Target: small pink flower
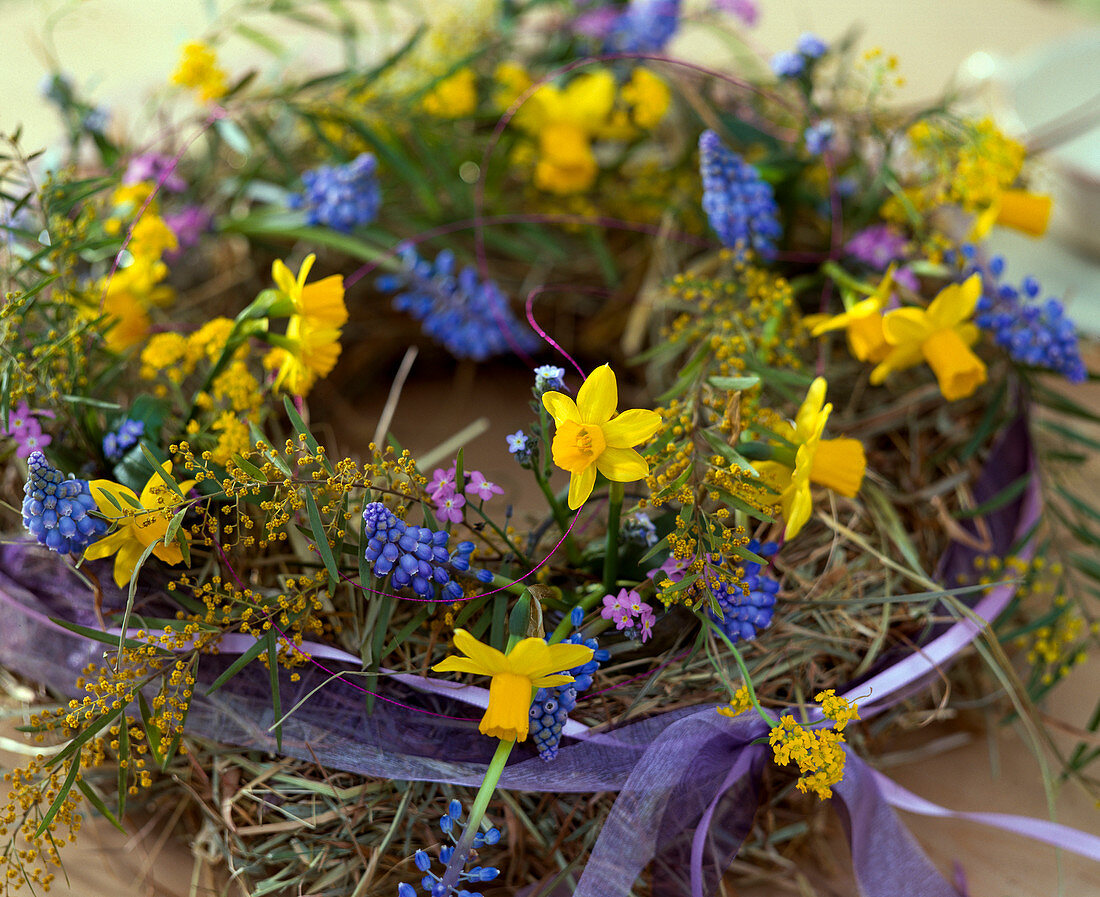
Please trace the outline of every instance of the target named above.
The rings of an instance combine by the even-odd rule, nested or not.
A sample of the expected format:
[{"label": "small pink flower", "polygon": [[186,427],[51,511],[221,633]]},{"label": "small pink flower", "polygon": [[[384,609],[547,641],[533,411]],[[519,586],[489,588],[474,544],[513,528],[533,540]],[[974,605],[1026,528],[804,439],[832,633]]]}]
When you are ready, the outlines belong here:
[{"label": "small pink flower", "polygon": [[437,512],[440,519],[444,521],[455,523],[461,522],[463,515],[461,508],[465,505],[466,501],[463,496],[456,494],[452,494],[441,499],[435,499],[437,506]]},{"label": "small pink flower", "polygon": [[651,637],[654,624],[656,620],[656,616],[650,606],[646,603],[642,603],[638,621],[641,628],[641,640],[643,644]]},{"label": "small pink flower", "polygon": [[470,482],[466,485],[465,490],[466,494],[475,494],[483,501],[489,501],[493,495],[504,493],[502,487],[492,482],[486,480],[483,474],[479,471],[472,471],[470,474]]},{"label": "small pink flower", "polygon": [[32,418],[33,428],[28,427],[22,436],[17,438],[19,445],[16,453],[17,457],[25,459],[34,451],[40,451],[50,444],[52,437],[42,433],[40,426]]},{"label": "small pink flower", "polygon": [[433,472],[433,480],[428,485],[427,490],[433,501],[439,504],[446,498],[454,495],[456,490],[455,485],[456,469],[453,465],[449,470],[437,469]]},{"label": "small pink flower", "polygon": [[10,411],[8,424],[9,428],[5,433],[17,439],[24,435],[27,430],[28,425],[36,424],[35,419],[31,416],[31,412],[28,406],[24,401]]},{"label": "small pink flower", "polygon": [[640,601],[639,592],[622,588],[617,596],[608,595],[603,598],[604,607],[601,611],[601,616],[605,619],[613,620],[619,630],[626,629],[634,623],[635,607],[649,607]]}]

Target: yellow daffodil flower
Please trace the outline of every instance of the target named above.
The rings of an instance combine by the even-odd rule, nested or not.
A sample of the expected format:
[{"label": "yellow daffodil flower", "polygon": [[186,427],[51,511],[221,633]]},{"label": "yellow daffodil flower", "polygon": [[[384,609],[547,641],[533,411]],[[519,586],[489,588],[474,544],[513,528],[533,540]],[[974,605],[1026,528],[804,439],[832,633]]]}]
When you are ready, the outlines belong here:
[{"label": "yellow daffodil flower", "polygon": [[454,646],[466,656],[449,656],[431,668],[438,672],[467,672],[491,677],[489,705],[479,725],[479,732],[505,741],[524,741],[529,731],[529,715],[534,689],[562,685],[573,681],[573,677],[564,672],[586,663],[592,658],[593,650],[583,645],[567,644],[547,644],[542,638],[527,638],[520,641],[506,654],[479,641],[462,628],[454,631]]},{"label": "yellow daffodil flower", "polygon": [[890,349],[883,332],[883,310],[889,299],[893,286],[893,275],[897,265],[891,265],[873,294],[853,305],[844,313],[821,320],[807,321],[813,336],[818,337],[827,332],[845,329],[851,354],[861,361],[877,364],[889,354]]},{"label": "yellow daffodil flower", "polygon": [[762,461],[755,465],[762,478],[778,492],[785,523],[785,538],[790,539],[797,535],[812,514],[812,499],[811,484],[821,485],[847,497],[854,497],[859,490],[866,470],[865,452],[859,441],[851,438],[825,439],[821,438],[833,405],[823,403],[828,385],[824,377],[817,377],[811,385],[805,400],[796,415],[794,426],[785,425],[778,434],[796,447],[793,467],[780,461]]},{"label": "yellow daffodil flower", "polygon": [[560,392],[548,391],[542,395],[543,405],[555,421],[556,430],[551,447],[554,463],[571,474],[567,505],[574,510],[579,509],[593,491],[597,470],[613,482],[632,482],[644,478],[649,472],[648,463],[633,447],[646,441],[656,433],[662,423],[659,414],[653,410],[635,409],[616,414],[618,397],[616,377],[606,363],[592,372],[579,389],[576,402]]},{"label": "yellow daffodil flower", "polygon": [[[146,484],[139,498],[128,488],[112,481],[101,479],[91,481],[89,485],[99,511],[105,517],[117,523],[119,528],[86,548],[85,557],[92,559],[103,558],[115,554],[114,578],[118,587],[125,587],[133,577],[138,562],[147,548],[152,544],[154,556],[173,566],[184,559],[178,543],[167,544],[163,543],[174,508],[180,501],[176,494],[155,471]],[[196,482],[191,480],[179,484],[180,491],[186,493]],[[172,462],[166,462],[163,467],[167,473],[171,474]]]},{"label": "yellow daffodil flower", "polygon": [[341,351],[340,343],[341,329],[348,319],[342,276],[333,275],[311,284],[305,282],[316,257],[311,254],[304,260],[296,279],[281,259],[273,263],[272,275],[280,293],[291,302],[292,310],[287,325],[285,336],[278,338],[278,343],[263,359],[265,367],[277,370],[274,388],[287,390],[296,395],[306,395],[317,380],[329,374],[335,366]]},{"label": "yellow daffodil flower", "polygon": [[592,137],[598,135],[607,124],[615,103],[615,83],[613,75],[606,69],[577,76],[563,88],[548,83],[539,87],[515,116],[514,125],[538,139],[540,155],[535,170],[535,183],[541,189],[563,195],[580,192],[591,186],[597,176],[598,168],[591,146]]},{"label": "yellow daffodil flower", "polygon": [[1052,197],[1021,190],[1009,189],[1001,192],[985,211],[976,218],[968,238],[972,241],[980,240],[987,236],[994,224],[1009,227],[1034,237],[1042,236],[1046,231],[1049,223],[1052,207]]},{"label": "yellow daffodil flower", "polygon": [[912,307],[896,309],[887,313],[883,320],[884,335],[891,348],[889,355],[871,372],[871,384],[880,384],[894,371],[903,370],[926,361],[935,373],[942,393],[949,402],[969,396],[987,379],[985,364],[969,349],[979,338],[979,328],[970,321],[981,293],[981,276],[975,273],[962,284],[952,284],[941,291],[926,309]]}]

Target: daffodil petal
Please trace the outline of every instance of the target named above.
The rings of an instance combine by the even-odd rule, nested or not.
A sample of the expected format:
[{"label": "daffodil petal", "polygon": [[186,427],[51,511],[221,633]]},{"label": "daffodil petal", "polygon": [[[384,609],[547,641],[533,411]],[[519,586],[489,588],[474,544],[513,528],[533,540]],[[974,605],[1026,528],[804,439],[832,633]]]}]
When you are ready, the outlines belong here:
[{"label": "daffodil petal", "polygon": [[879,385],[893,372],[907,369],[922,363],[923,357],[919,343],[911,343],[892,348],[890,352],[872,371],[870,377],[870,384]]},{"label": "daffodil petal", "polygon": [[[507,656],[508,661],[511,671],[531,678],[532,675],[545,669],[550,657],[549,647],[543,638],[530,637],[522,640],[515,644]],[[557,667],[554,671],[559,673],[562,668]]]},{"label": "daffodil petal", "polygon": [[643,409],[632,409],[616,416],[601,426],[607,446],[619,449],[631,448],[650,439],[661,426],[661,417],[656,411]]},{"label": "daffodil petal", "polygon": [[578,510],[589,497],[594,486],[596,475],[596,465],[590,465],[580,472],[571,474],[568,496],[568,505],[571,510]]},{"label": "daffodil petal", "polygon": [[577,406],[573,399],[557,391],[548,391],[542,395],[543,406],[554,420],[556,425],[560,426],[565,421],[581,422],[581,416]]},{"label": "daffodil petal", "polygon": [[84,557],[88,559],[98,559],[107,557],[115,553],[127,539],[125,531],[121,529],[92,543],[85,548]]},{"label": "daffodil petal", "polygon": [[884,335],[888,343],[894,346],[901,346],[906,344],[923,342],[934,330],[929,313],[922,309],[911,307],[906,307],[890,311],[884,315],[883,324]]},{"label": "daffodil petal", "polygon": [[532,670],[526,673],[534,679],[542,679],[553,674],[569,675],[565,672],[586,663],[592,659],[593,653],[592,649],[582,644],[560,643],[547,645],[547,656],[541,669]]},{"label": "daffodil petal", "polygon": [[174,540],[171,544],[157,543],[153,549],[153,553],[157,558],[170,565],[176,565],[182,562],[183,558],[182,551],[178,544]]},{"label": "daffodil petal", "polygon": [[[129,488],[105,479],[97,479],[89,482],[89,488],[101,514],[111,520],[118,520],[126,516],[126,511],[134,507],[127,499],[131,499],[134,503],[138,503],[138,498]],[[109,495],[117,501],[117,505],[107,497]]]},{"label": "daffodil petal", "polygon": [[648,464],[637,451],[631,448],[612,448],[608,447],[596,460],[595,465],[597,470],[610,480],[618,482],[633,482],[641,479],[648,475],[649,468]]},{"label": "daffodil petal", "polygon": [[965,323],[957,326],[953,329],[965,345],[969,347],[974,345],[980,337],[981,333],[980,328],[976,325],[972,323]]},{"label": "daffodil petal", "polygon": [[928,307],[927,316],[932,325],[932,330],[949,329],[970,318],[973,314],[981,294],[981,275],[976,273],[961,284],[952,284],[941,291]]},{"label": "daffodil petal", "polygon": [[573,676],[562,674],[556,674],[552,675],[548,675],[532,680],[532,685],[536,688],[541,688],[554,687],[576,681]]},{"label": "daffodil petal", "polygon": [[481,665],[488,676],[509,669],[510,665],[504,654],[495,648],[480,641],[463,629],[455,629],[453,639],[454,646],[472,660]]},{"label": "daffodil petal", "polygon": [[436,672],[463,672],[481,675],[492,675],[489,671],[485,669],[483,665],[469,658],[455,656],[451,655],[430,668]]},{"label": "daffodil petal", "polygon": [[[796,440],[801,442],[813,427],[817,418],[824,409],[824,401],[827,389],[827,382],[824,377],[817,377],[810,385],[805,399],[796,414],[795,420]],[[825,412],[826,419],[831,411],[831,404]]]},{"label": "daffodil petal", "polygon": [[299,298],[309,273],[316,259],[315,253],[310,253],[303,261],[300,267],[296,281],[297,295]]},{"label": "daffodil petal", "polygon": [[297,285],[294,277],[284,262],[277,258],[272,265],[272,279],[280,291],[293,298]]},{"label": "daffodil petal", "polygon": [[139,560],[144,551],[144,546],[135,539],[128,539],[121,546],[115,558],[114,571],[114,578],[117,585],[121,588],[127,586],[133,577]]},{"label": "daffodil petal", "polygon": [[577,403],[582,422],[602,424],[610,419],[615,412],[618,401],[616,376],[607,363],[593,370],[578,390]]}]

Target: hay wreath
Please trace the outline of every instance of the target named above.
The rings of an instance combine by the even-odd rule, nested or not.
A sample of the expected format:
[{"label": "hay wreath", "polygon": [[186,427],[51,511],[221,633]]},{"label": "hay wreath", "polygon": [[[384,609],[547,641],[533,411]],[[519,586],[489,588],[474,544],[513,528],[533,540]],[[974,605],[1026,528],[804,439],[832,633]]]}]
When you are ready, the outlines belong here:
[{"label": "hay wreath", "polygon": [[[1026,147],[947,104],[900,112],[888,102],[895,60],[804,35],[792,50],[724,75],[666,54],[680,4],[637,1],[596,14],[561,4],[459,4],[363,65],[360,32],[340,4],[287,3],[280,12],[335,36],[346,63],[307,75],[245,10],[187,46],[158,108],[170,127],[124,134],[60,72],[46,86],[70,130],[66,164],[48,169],[10,138],[2,167],[5,221],[0,418],[9,540],[0,559],[0,663],[41,689],[25,727],[37,756],[15,772],[2,824],[7,885],[48,886],[88,811],[125,828],[132,815],[164,808],[201,846],[193,884],[241,894],[712,894],[722,877],[782,879],[794,852],[814,848],[829,799],[842,810],[862,893],[950,893],[890,809],[915,800],[872,768],[889,737],[975,698],[1025,727],[1039,751],[1055,751],[1036,703],[1081,660],[1095,633],[1083,599],[1100,570],[1089,554],[1100,512],[1066,485],[1066,471],[1092,455],[1091,416],[1062,384],[1087,379],[1073,323],[1032,277],[1013,280],[981,243],[993,226],[1043,232],[1051,202],[1030,189]],[[506,411],[487,388],[484,411],[524,422],[492,453],[476,420],[429,453],[403,449],[389,426],[409,380],[473,384],[477,364],[527,394]],[[230,32],[247,36],[278,60],[278,76],[226,72],[215,48]],[[1020,824],[1034,835],[1100,857],[1094,838],[1033,820]],[[1065,777],[1095,792],[1088,768],[1098,750],[1085,741],[1057,761]],[[347,411],[381,395],[373,441],[351,437]],[[501,488],[524,477],[526,498]]]}]

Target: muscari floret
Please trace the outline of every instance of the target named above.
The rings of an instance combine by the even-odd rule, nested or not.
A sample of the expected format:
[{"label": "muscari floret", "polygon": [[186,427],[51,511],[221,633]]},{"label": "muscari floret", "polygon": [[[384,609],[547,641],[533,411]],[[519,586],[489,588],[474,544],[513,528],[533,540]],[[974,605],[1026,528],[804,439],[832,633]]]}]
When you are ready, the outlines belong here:
[{"label": "muscari floret", "polygon": [[715,132],[707,130],[700,137],[700,170],[704,193],[702,205],[712,227],[723,244],[743,256],[750,249],[767,258],[775,252],[775,241],[782,233],[778,218],[778,209],[771,186],[762,179],[755,168],[725,146]]},{"label": "muscari floret", "polygon": [[376,174],[377,165],[374,155],[362,152],[354,161],[341,166],[322,165],[303,173],[302,180],[305,190],[300,194],[291,195],[288,202],[291,208],[305,208],[307,224],[322,225],[346,233],[356,227],[370,224],[377,215],[381,200]]},{"label": "muscari floret", "polygon": [[[1079,354],[1078,335],[1074,322],[1066,316],[1063,304],[1052,296],[1041,302],[1041,285],[1034,277],[1026,276],[1018,287],[1001,281],[1006,266],[1002,257],[995,255],[984,269],[971,267],[983,277],[983,295],[979,298],[974,322],[990,333],[995,343],[1006,349],[1014,360],[1030,366],[1045,368],[1063,375],[1069,382],[1079,383],[1087,379],[1087,369]],[[974,249],[966,246],[967,254],[972,258]]]},{"label": "muscari floret", "polygon": [[393,307],[419,320],[425,333],[441,344],[456,357],[480,360],[514,350],[533,351],[537,345],[534,335],[524,328],[515,317],[504,294],[492,280],[481,281],[475,268],[469,265],[457,271],[453,252],[443,249],[432,262],[420,258],[412,247],[406,246],[399,253],[405,268],[402,272],[380,276],[375,283],[380,291],[395,293]]},{"label": "muscari floret", "polygon": [[[414,855],[414,863],[419,871],[425,873],[420,883],[425,893],[433,897],[482,897],[478,892],[472,892],[464,887],[448,887],[443,885],[441,877],[431,871],[432,859],[426,850],[420,849]],[[456,798],[449,802],[447,813],[440,819],[439,826],[442,833],[448,837],[452,844],[440,848],[439,860],[445,866],[450,862],[458,839],[455,837],[456,825],[461,832],[462,806]],[[464,883],[476,883],[492,881],[499,876],[499,868],[488,866],[474,866],[459,873],[458,880]],[[475,834],[472,844],[473,849],[495,845],[500,841],[501,833],[497,828],[492,827],[484,832],[480,831]],[[417,897],[416,887],[407,883],[399,883],[398,888],[398,897]],[[470,863],[468,857],[463,865]]]},{"label": "muscari floret", "polygon": [[136,444],[144,434],[145,425],[143,421],[139,420],[126,419],[113,431],[104,435],[102,444],[104,455],[108,460],[113,462],[121,459],[126,452]]},{"label": "muscari floret", "polygon": [[65,477],[58,469],[51,467],[42,453],[35,450],[28,458],[29,477],[24,486],[24,498],[22,506],[23,524],[39,543],[61,554],[79,554],[90,544],[106,535],[110,527],[107,521],[90,513],[98,508],[86,480]]},{"label": "muscari floret", "polygon": [[[744,571],[740,581],[731,583],[719,582],[712,584],[711,589],[722,611],[721,620],[713,610],[709,611],[711,617],[721,628],[732,642],[755,638],[758,632],[768,627],[772,621],[776,596],[780,586],[779,581],[768,574],[758,561],[738,560],[738,565]],[[774,541],[762,544],[754,539],[747,545],[748,551],[770,558],[779,548]]]},{"label": "muscari floret", "polygon": [[[569,714],[576,705],[578,694],[591,686],[594,674],[602,662],[608,661],[610,654],[605,650],[599,649],[597,638],[584,639],[578,631],[562,641],[571,644],[582,644],[594,651],[590,661],[567,672],[575,678],[572,683],[550,688],[541,688],[537,691],[530,710],[530,734],[541,759],[545,761],[553,760],[557,755],[563,728]],[[574,608],[570,615],[574,626],[579,626],[584,616],[582,608]]]},{"label": "muscari floret", "polygon": [[660,53],[678,30],[681,0],[631,0],[630,4],[616,19],[610,30],[605,47],[605,52],[646,53]]},{"label": "muscari floret", "polygon": [[469,541],[460,542],[453,553],[446,548],[450,535],[446,530],[434,531],[426,527],[411,526],[402,521],[380,502],[371,502],[364,507],[363,516],[367,545],[365,556],[376,576],[390,575],[394,588],[408,587],[421,598],[432,599],[436,594],[436,584],[441,585],[443,598],[454,601],[463,598],[463,588],[451,577],[454,572],[468,573],[484,583],[492,581],[492,574],[486,570],[471,570],[469,560],[475,545]]}]

